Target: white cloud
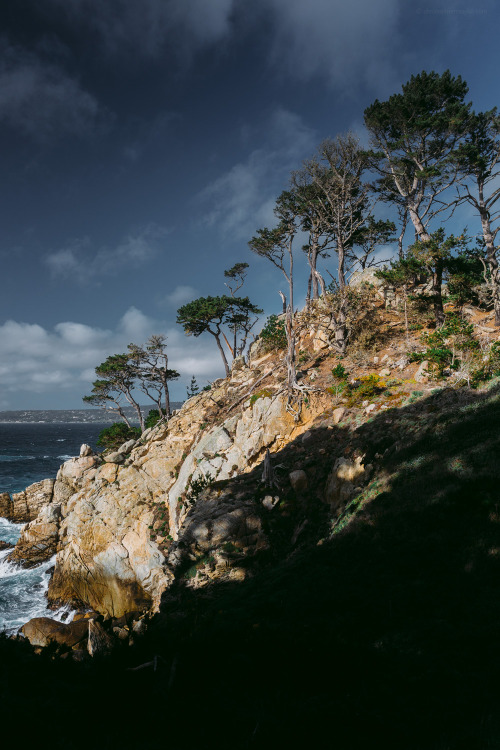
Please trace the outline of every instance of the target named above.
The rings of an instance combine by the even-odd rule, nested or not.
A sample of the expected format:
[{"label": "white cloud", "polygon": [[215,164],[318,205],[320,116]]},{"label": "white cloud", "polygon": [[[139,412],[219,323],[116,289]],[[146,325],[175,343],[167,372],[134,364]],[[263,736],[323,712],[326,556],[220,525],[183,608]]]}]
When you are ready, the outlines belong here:
[{"label": "white cloud", "polygon": [[47,255],[44,260],[53,275],[59,277],[69,278],[80,283],[85,283],[97,278],[114,273],[117,269],[125,266],[139,267],[156,256],[161,241],[168,235],[168,230],[155,224],[150,224],[136,234],[128,234],[115,248],[103,247],[94,252],[89,237],[72,241],[68,246]]},{"label": "white cloud", "polygon": [[[301,161],[310,155],[316,144],[316,133],[305,125],[299,116],[282,108],[277,108],[262,128],[266,135],[267,147],[253,150],[245,161],[238,163],[206,187],[199,197],[200,201],[209,206],[204,220],[210,225],[218,225],[225,234],[241,239],[249,239],[259,227],[276,223],[273,211],[276,197],[286,186],[291,170],[300,166]],[[253,137],[252,133],[247,130],[244,137]]]},{"label": "white cloud", "polygon": [[92,28],[97,34],[105,51],[109,54],[132,52],[136,55],[154,57],[166,49],[174,48],[177,53],[190,54],[194,51],[207,45],[216,43],[228,35],[231,27],[231,17],[237,0],[139,0],[106,0],[50,0],[52,4],[60,7],[79,25],[85,25]]},{"label": "white cloud", "polygon": [[103,329],[72,321],[60,322],[50,331],[37,324],[9,320],[0,326],[0,403],[3,408],[59,408],[63,398],[65,404],[70,400],[74,408],[80,408],[82,396],[90,391],[95,375],[95,367],[112,354],[125,352],[129,343],[143,344],[151,334],[166,334],[170,365],[181,373],[181,381],[172,385],[172,400],[185,399],[185,388],[194,373],[200,383],[220,377],[223,373],[223,364],[212,337],[186,337],[179,328],[174,328],[165,321],[153,319],[132,306],[123,315],[114,330]]},{"label": "white cloud", "polygon": [[39,141],[50,140],[65,133],[80,136],[87,136],[103,125],[109,117],[101,108],[95,98],[81,87],[79,83],[55,65],[45,62],[35,54],[19,47],[14,47],[5,39],[0,39],[0,122],[5,124]]},{"label": "white cloud", "polygon": [[178,285],[173,291],[165,296],[164,302],[173,307],[177,307],[196,298],[198,294],[197,290],[193,287],[188,285]]}]

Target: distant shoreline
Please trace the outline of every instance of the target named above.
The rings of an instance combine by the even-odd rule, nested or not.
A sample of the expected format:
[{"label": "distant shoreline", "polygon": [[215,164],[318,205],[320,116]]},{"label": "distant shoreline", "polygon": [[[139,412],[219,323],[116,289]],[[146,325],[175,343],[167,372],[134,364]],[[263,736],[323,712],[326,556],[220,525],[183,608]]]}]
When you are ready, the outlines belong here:
[{"label": "distant shoreline", "polygon": [[[119,414],[111,414],[96,410],[86,409],[40,410],[28,409],[22,410],[8,410],[0,411],[0,424],[111,424],[120,420]],[[130,406],[123,409],[128,419],[134,424],[138,424],[136,413]],[[173,402],[170,408],[175,409],[181,408],[183,402]],[[146,416],[152,406],[140,406]]]}]

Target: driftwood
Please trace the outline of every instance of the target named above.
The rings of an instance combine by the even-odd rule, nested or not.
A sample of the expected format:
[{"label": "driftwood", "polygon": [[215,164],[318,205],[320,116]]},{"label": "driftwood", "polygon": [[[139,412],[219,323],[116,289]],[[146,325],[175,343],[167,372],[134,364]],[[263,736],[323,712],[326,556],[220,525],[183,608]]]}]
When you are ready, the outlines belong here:
[{"label": "driftwood", "polygon": [[229,408],[226,413],[228,413],[236,406],[246,399],[252,393],[256,386],[262,382],[265,378],[273,372],[271,368],[255,382],[252,386],[248,392],[247,392],[241,397],[234,402]]}]

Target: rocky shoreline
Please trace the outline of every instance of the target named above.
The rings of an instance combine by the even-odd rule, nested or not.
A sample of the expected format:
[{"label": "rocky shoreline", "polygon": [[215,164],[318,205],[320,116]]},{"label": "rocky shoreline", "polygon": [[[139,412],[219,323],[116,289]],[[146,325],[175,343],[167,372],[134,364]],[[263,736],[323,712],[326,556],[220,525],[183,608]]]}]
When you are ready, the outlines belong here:
[{"label": "rocky shoreline", "polygon": [[[23,635],[39,649],[51,641],[72,648],[76,660],[86,653],[109,650],[113,643],[129,643],[162,606],[162,601],[175,584],[199,589],[215,582],[240,582],[253,575],[255,568],[277,555],[290,555],[305,541],[320,545],[325,534],[341,522],[354,498],[362,498],[377,474],[374,465],[383,452],[397,447],[389,411],[427,384],[418,363],[410,364],[403,354],[407,345],[402,332],[394,331],[394,312],[386,313],[382,302],[372,303],[380,316],[390,316],[392,339],[361,369],[352,365],[353,384],[371,375],[395,378],[392,390],[385,386],[371,401],[350,400],[332,387],[332,330],[327,312],[298,314],[298,346],[302,354],[302,382],[308,386],[307,398],[301,398],[298,413],[288,408],[288,394],[284,387],[285,367],[281,352],[267,352],[259,339],[253,344],[247,361],[236,359],[230,377],[215,382],[210,390],[189,399],[167,423],[161,423],[110,453],[95,456],[88,445],[81,446],[80,455],[63,463],[54,479],[45,479],[14,495],[0,494],[0,516],[25,525],[8,560],[30,568],[57,555],[47,594],[50,608],[68,605],[79,612],[72,623],[61,624],[42,617],[23,626]],[[370,440],[359,441],[355,430],[378,415]]]}]

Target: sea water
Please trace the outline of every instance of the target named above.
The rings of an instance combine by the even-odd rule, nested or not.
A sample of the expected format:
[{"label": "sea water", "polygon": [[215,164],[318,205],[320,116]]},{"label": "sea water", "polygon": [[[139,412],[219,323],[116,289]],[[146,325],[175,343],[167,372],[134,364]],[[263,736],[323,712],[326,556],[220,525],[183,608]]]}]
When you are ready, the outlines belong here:
[{"label": "sea water", "polygon": [[[55,478],[60,465],[71,457],[78,456],[81,444],[88,443],[94,448],[99,434],[106,425],[95,423],[0,423],[0,492],[16,493],[21,491],[31,484],[46,478]],[[70,615],[68,607],[55,612],[47,608],[46,592],[55,558],[30,569],[25,569],[6,561],[10,550],[1,550],[0,555],[0,629],[13,633],[31,618],[44,616],[66,621]],[[15,544],[20,534],[23,524],[14,524],[0,517],[0,540]]]}]

